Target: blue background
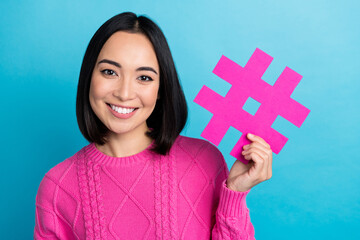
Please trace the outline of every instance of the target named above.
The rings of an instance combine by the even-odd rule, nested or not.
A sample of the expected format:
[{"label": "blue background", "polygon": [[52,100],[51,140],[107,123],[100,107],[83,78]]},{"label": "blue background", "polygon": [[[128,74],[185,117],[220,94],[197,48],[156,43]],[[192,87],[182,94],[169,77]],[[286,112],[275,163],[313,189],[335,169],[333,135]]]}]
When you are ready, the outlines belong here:
[{"label": "blue background", "polygon": [[[224,95],[230,86],[211,72],[222,54],[243,66],[257,47],[275,58],[262,79],[272,84],[287,65],[304,77],[291,97],[312,110],[300,129],[280,117],[274,123],[273,127],[290,139],[279,155],[274,154],[273,178],[254,187],[246,199],[258,239],[360,239],[360,233],[357,229],[360,225],[360,159],[359,155],[360,133],[360,83],[359,79],[360,59],[360,18],[358,1],[305,0],[301,1],[280,0],[276,1],[98,1],[13,1],[0,2],[0,38],[1,120],[1,164],[0,235],[2,239],[31,239],[34,227],[35,199],[38,186],[45,173],[52,167],[72,155],[87,143],[78,130],[75,113],[76,88],[83,54],[91,37],[101,24],[114,15],[124,11],[133,11],[138,14],[145,14],[159,24],[168,40],[187,99],[190,113],[187,126],[182,134],[198,138],[212,116],[209,112],[192,101],[204,84]],[[235,160],[228,154],[241,133],[231,128],[219,146],[230,168]]]}]

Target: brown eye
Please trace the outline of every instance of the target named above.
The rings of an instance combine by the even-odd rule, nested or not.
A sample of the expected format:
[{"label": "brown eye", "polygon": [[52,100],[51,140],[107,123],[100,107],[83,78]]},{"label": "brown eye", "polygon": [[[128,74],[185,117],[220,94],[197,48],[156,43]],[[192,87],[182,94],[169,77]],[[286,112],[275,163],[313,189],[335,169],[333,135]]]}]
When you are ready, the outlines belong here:
[{"label": "brown eye", "polygon": [[106,70],[102,70],[101,72],[106,75],[110,75],[115,76],[117,75],[114,71],[109,69],[104,69]]},{"label": "brown eye", "polygon": [[153,81],[153,79],[151,77],[143,75],[144,76],[140,76],[138,79],[142,81]]}]

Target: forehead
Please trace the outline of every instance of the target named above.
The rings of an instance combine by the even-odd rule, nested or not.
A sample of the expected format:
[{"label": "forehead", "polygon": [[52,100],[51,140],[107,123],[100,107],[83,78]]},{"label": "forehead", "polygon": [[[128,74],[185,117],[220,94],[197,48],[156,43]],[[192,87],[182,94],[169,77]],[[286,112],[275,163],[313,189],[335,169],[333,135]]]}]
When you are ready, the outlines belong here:
[{"label": "forehead", "polygon": [[154,50],[153,46],[149,39],[143,34],[139,33],[131,33],[120,31],[113,34],[105,43],[98,56],[98,61],[105,59],[116,61],[123,66],[135,67],[142,66],[151,66],[158,69],[158,64],[156,54]]}]

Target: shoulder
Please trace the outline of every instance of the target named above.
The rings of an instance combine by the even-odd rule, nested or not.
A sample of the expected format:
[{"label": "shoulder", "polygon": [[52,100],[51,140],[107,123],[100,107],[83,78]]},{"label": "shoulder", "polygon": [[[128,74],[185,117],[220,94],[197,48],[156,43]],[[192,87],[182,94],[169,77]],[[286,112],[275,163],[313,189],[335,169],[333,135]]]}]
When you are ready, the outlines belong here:
[{"label": "shoulder", "polygon": [[212,163],[217,166],[220,166],[224,164],[224,159],[222,153],[218,149],[218,148],[211,143],[206,140],[179,135],[175,142],[172,150],[173,154],[180,152],[182,152],[186,154],[190,157],[198,161],[205,160],[208,164]]},{"label": "shoulder", "polygon": [[198,155],[200,153],[205,150],[205,151],[209,148],[214,150],[217,148],[207,141],[202,139],[195,138],[179,135],[174,143],[172,150],[181,150],[194,157]]},{"label": "shoulder", "polygon": [[45,176],[53,181],[58,184],[60,184],[68,174],[76,168],[76,163],[79,156],[82,152],[85,147],[84,147],[73,155],[61,162],[56,165],[49,170],[45,175]]},{"label": "shoulder", "polygon": [[79,154],[83,154],[81,153],[85,147],[70,157],[59,163],[53,167],[47,172],[45,174],[39,185],[36,198],[38,204],[45,205],[49,204],[49,201],[52,201],[55,193],[60,189],[60,190],[75,199],[79,195],[77,187],[77,171],[76,164]]}]

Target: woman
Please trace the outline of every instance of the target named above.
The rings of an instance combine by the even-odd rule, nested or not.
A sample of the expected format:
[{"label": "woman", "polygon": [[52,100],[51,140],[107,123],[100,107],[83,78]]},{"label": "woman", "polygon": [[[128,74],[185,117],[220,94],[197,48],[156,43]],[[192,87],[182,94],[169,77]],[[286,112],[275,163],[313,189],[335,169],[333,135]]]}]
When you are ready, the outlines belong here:
[{"label": "woman", "polygon": [[246,165],[236,160],[230,172],[222,155],[216,147],[203,140],[186,137],[179,135],[186,122],[187,108],[184,96],[167,42],[159,27],[148,18],[127,12],[113,17],[101,26],[90,41],[83,60],[79,79],[76,108],[79,127],[83,135],[90,143],[74,155],[51,169],[44,177],[39,187],[36,199],[36,224],[34,234],[34,239],[254,239],[254,231],[246,204],[245,197],[253,186],[271,177],[272,153],[269,145],[258,136],[247,136],[252,143],[244,147],[243,156],[251,162]]}]

